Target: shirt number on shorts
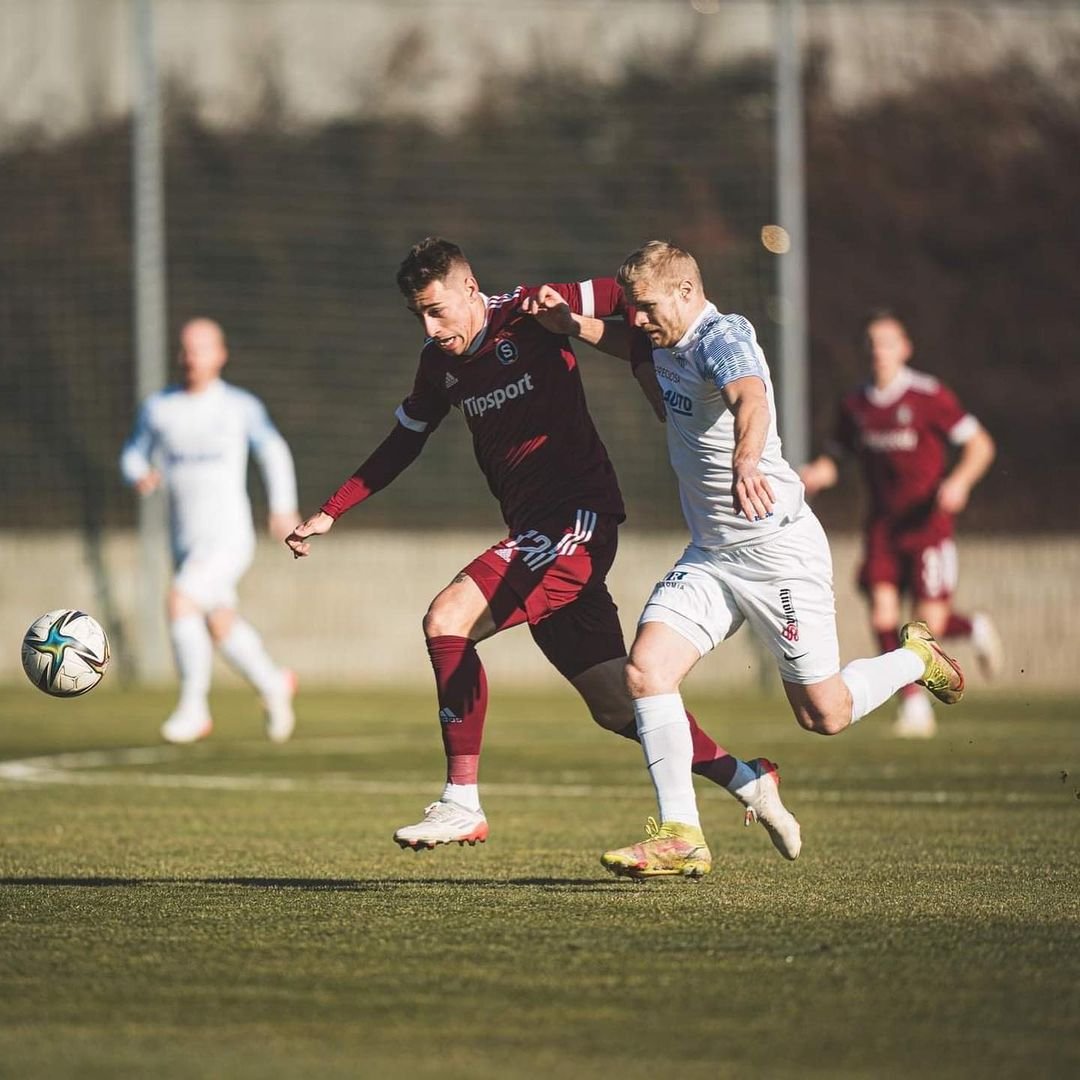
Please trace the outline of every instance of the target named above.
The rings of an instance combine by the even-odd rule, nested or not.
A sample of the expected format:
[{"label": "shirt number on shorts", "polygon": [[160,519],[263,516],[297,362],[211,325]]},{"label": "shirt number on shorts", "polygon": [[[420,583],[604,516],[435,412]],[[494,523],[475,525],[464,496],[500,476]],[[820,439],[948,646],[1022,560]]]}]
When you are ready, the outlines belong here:
[{"label": "shirt number on shorts", "polygon": [[534,530],[529,530],[503,545],[505,549],[516,550],[521,556],[525,564],[534,570],[554,557],[549,554],[553,544],[551,538]]},{"label": "shirt number on shorts", "polygon": [[950,538],[935,546],[923,550],[921,570],[923,589],[928,597],[933,598],[955,591],[958,578],[958,558],[955,544]]}]

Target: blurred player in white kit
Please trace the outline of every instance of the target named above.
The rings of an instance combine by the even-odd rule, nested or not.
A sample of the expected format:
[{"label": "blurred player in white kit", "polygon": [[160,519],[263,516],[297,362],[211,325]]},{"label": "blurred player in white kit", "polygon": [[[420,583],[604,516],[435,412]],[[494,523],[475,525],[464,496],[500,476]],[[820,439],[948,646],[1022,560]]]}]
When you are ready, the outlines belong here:
[{"label": "blurred player in white kit", "polygon": [[195,318],[181,329],[179,359],[182,382],[147,397],[120,457],[123,478],[144,497],[163,485],[169,498],[171,541],[175,572],[167,600],[169,630],[180,681],[180,700],[160,731],[165,741],[189,743],[207,736],[213,727],[208,702],[214,646],[258,691],[266,708],[268,738],[278,743],[289,739],[294,726],[295,675],[271,660],[257,631],[237,613],[236,585],[251,564],[255,548],[255,533],[247,487],[248,452],[254,452],[268,494],[269,532],[280,541],[299,523],[295,472],[289,448],[258,397],[219,378],[229,355],[222,326],[207,318]]}]

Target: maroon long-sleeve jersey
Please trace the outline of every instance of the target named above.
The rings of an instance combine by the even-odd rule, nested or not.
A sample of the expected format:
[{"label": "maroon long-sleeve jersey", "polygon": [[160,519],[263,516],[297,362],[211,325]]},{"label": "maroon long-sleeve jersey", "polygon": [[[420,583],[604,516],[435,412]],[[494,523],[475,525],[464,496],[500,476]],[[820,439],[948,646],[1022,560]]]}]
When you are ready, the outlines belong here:
[{"label": "maroon long-sleeve jersey", "polygon": [[[535,319],[520,312],[521,304],[538,289],[521,285],[511,292],[486,298],[486,327],[470,353],[459,357],[446,353],[432,340],[421,351],[413,388],[395,412],[400,426],[322,508],[334,518],[388,483],[417,456],[425,441],[452,408],[459,409],[471,433],[476,459],[511,531],[561,508],[582,508],[623,518],[624,507],[614,469],[589,413],[577,361],[568,339],[548,332]],[[580,283],[553,285],[574,312],[601,318],[624,312],[623,296],[614,279],[600,278]]]}]

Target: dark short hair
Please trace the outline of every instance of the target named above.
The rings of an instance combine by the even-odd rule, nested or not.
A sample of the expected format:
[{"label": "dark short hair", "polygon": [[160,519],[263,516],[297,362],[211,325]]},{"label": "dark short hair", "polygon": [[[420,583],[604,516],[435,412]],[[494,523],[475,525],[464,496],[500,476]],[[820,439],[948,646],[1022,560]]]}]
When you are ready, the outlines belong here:
[{"label": "dark short hair", "polygon": [[396,277],[398,288],[406,298],[410,299],[433,282],[444,280],[454,267],[462,265],[468,267],[468,261],[460,247],[452,242],[439,237],[429,236],[414,245],[400,265]]},{"label": "dark short hair", "polygon": [[894,308],[885,306],[878,306],[868,310],[862,321],[862,330],[864,337],[871,325],[881,321],[894,321],[908,334],[906,319]]}]

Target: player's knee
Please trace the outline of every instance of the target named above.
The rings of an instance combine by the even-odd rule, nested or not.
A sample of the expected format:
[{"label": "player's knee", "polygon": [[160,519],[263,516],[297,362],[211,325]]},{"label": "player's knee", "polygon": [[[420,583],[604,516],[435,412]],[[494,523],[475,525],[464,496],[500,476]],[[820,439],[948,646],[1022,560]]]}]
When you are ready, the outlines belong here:
[{"label": "player's knee", "polygon": [[426,639],[443,636],[466,636],[466,631],[463,627],[463,622],[453,603],[446,600],[441,596],[434,599],[425,614],[423,621],[423,631]]},{"label": "player's knee", "polygon": [[882,634],[897,630],[898,618],[898,614],[892,610],[882,610],[872,609],[870,620],[872,629],[875,634]]},{"label": "player's knee", "polygon": [[624,671],[625,684],[630,697],[634,699],[659,694],[673,692],[675,688],[668,686],[659,679],[656,672],[647,666],[637,662],[632,658],[627,661]]}]

